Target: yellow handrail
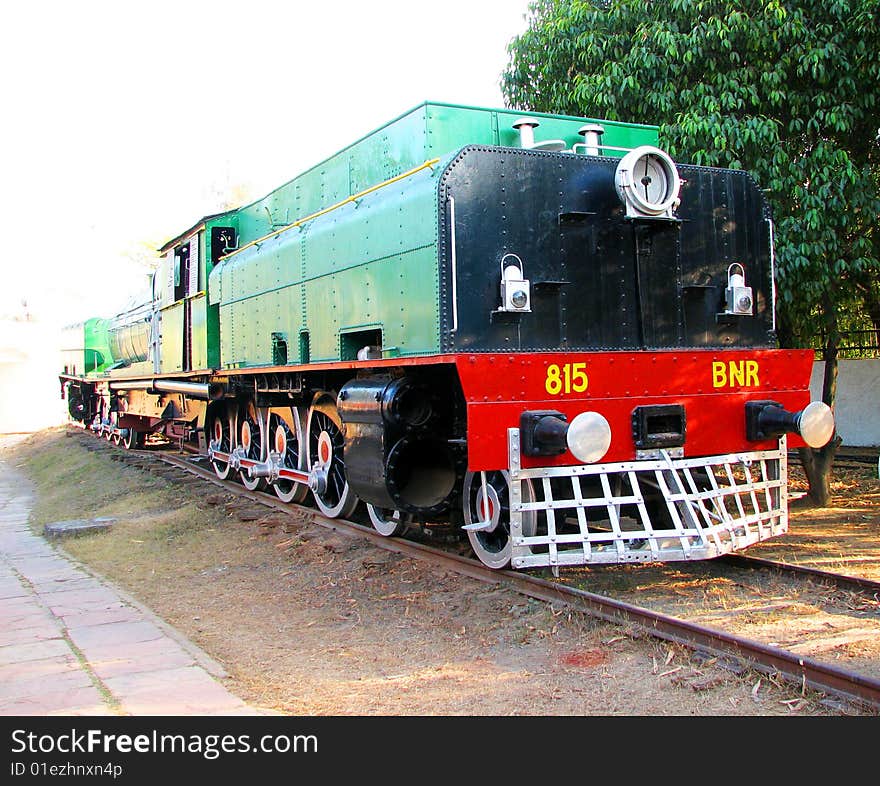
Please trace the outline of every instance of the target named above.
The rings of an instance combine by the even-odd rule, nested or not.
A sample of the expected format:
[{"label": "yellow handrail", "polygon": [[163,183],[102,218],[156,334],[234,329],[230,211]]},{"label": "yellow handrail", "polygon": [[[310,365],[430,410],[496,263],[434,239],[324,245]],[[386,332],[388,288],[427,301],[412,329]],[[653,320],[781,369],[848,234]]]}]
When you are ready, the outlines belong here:
[{"label": "yellow handrail", "polygon": [[439,162],[440,158],[433,158],[406,172],[370,187],[326,208],[295,221],[283,227],[257,239],[219,258],[220,262],[248,248],[261,243],[280,234],[339,208],[349,203],[357,200],[375,191],[413,175],[424,169],[432,167]]}]

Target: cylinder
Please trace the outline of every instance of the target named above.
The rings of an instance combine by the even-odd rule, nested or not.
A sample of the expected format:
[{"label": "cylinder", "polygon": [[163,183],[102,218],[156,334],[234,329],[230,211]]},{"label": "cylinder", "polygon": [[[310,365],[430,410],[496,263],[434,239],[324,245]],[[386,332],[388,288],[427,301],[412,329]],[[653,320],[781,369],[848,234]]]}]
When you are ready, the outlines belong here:
[{"label": "cylinder", "polygon": [[417,515],[430,516],[446,509],[457,482],[464,472],[462,462],[443,432],[440,403],[427,385],[407,377],[376,376],[349,381],[341,390],[338,399],[338,410],[345,426],[345,449],[346,475],[351,487],[362,500],[382,508],[396,509]]},{"label": "cylinder", "polygon": [[396,509],[413,512],[439,512],[444,510],[455,487],[459,474],[455,455],[447,442],[432,436],[421,434],[410,434],[401,438],[389,451],[385,466],[385,482]]}]

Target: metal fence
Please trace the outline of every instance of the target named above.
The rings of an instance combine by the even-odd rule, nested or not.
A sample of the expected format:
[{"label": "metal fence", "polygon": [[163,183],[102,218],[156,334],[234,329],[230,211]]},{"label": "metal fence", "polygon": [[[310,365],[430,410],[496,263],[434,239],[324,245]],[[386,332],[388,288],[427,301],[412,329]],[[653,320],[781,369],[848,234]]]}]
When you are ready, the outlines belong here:
[{"label": "metal fence", "polygon": [[[838,351],[838,357],[854,359],[863,358],[880,358],[880,331],[870,329],[841,332],[841,341]],[[826,341],[826,335],[818,335],[813,338],[812,346],[816,351],[818,360],[822,359],[822,350]]]}]

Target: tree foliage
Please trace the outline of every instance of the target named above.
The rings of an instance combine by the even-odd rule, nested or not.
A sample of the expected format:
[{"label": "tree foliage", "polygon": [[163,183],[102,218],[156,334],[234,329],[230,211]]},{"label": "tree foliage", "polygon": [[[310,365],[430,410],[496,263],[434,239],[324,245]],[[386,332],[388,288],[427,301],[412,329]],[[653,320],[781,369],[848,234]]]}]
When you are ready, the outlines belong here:
[{"label": "tree foliage", "polygon": [[880,11],[877,0],[618,0],[537,0],[530,8],[529,28],[510,44],[510,62],[501,80],[508,104],[521,109],[660,125],[660,140],[673,156],[697,164],[748,169],[765,189],[773,211],[776,228],[777,282],[781,342],[785,345],[809,346],[811,336],[824,335],[826,367],[830,366],[824,398],[833,404],[839,337],[843,315],[878,313],[880,294],[880,145]]}]

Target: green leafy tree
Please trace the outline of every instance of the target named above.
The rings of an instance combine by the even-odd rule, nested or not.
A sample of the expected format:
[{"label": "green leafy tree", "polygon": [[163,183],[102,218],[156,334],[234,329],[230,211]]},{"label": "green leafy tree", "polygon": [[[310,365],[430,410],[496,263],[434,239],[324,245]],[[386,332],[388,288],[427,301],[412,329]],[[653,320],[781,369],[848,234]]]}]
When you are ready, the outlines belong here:
[{"label": "green leafy tree", "polygon": [[[672,155],[701,165],[746,168],[766,190],[775,218],[780,342],[785,346],[810,346],[814,336],[822,336],[821,354],[826,361],[823,400],[834,404],[841,325],[852,322],[853,311],[868,316],[880,331],[880,147],[880,13],[877,0],[606,0],[539,0],[531,5],[528,29],[510,44],[510,62],[501,79],[507,103],[516,108],[660,125],[661,140]],[[814,502],[825,505],[830,495],[830,469],[840,440],[836,437],[825,449],[801,451]]]}]

